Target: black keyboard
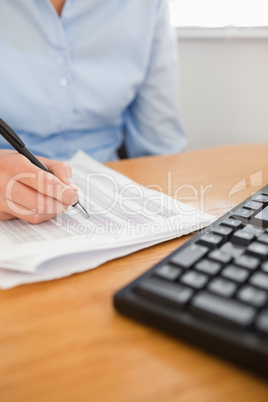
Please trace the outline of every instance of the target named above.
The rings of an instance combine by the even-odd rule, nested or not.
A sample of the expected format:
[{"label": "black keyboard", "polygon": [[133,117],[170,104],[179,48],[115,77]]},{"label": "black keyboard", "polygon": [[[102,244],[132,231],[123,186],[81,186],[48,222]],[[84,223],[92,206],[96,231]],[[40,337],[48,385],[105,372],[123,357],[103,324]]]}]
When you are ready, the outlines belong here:
[{"label": "black keyboard", "polygon": [[170,255],[137,279],[114,295],[114,305],[119,312],[202,347],[260,375],[268,378],[268,185],[260,190],[209,226],[201,231]]}]

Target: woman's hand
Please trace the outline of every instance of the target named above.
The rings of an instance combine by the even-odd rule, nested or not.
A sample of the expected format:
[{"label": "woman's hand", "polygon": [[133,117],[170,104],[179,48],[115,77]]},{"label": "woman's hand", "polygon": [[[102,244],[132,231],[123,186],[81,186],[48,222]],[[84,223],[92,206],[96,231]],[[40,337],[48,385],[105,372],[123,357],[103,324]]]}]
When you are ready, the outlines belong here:
[{"label": "woman's hand", "polygon": [[59,162],[39,157],[42,162],[52,173],[48,173],[35,166],[25,157],[15,151],[5,150],[0,150],[0,220],[4,220],[18,218],[33,224],[44,222],[56,216],[57,214],[65,212],[70,205],[74,205],[78,200],[77,187],[72,180],[71,166],[64,162]]}]

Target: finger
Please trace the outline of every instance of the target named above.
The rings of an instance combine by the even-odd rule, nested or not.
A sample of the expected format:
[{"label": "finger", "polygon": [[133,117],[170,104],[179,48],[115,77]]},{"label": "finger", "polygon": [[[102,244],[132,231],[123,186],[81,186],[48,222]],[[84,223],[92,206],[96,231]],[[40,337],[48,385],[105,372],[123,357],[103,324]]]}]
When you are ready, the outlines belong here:
[{"label": "finger", "polygon": [[11,219],[15,217],[32,224],[38,224],[49,220],[54,218],[57,214],[56,213],[52,214],[36,214],[35,212],[21,206],[13,201],[12,210],[14,211],[14,215],[10,214],[7,213],[6,216],[10,215]]},{"label": "finger", "polygon": [[51,197],[45,195],[36,191],[29,187],[24,185],[19,182],[15,182],[12,188],[12,193],[5,193],[5,201],[7,208],[13,215],[20,212],[13,209],[13,202],[39,215],[53,215],[59,213],[66,212],[68,205],[63,204]]},{"label": "finger", "polygon": [[74,205],[78,200],[78,196],[75,190],[71,187],[63,183],[55,176],[51,173],[48,173],[40,169],[34,165],[26,158],[18,153],[14,153],[4,157],[2,161],[8,182],[7,187],[3,189],[0,182],[1,192],[10,192],[15,182],[18,181],[43,194],[54,198],[63,204],[68,205]]},{"label": "finger", "polygon": [[51,172],[56,176],[64,183],[71,186],[75,191],[78,191],[78,187],[74,182],[72,176],[72,171],[71,167],[68,163],[51,160],[44,158],[40,158],[40,159]]},{"label": "finger", "polygon": [[1,212],[0,213],[0,221],[10,220],[11,219],[15,219],[15,216],[12,215],[7,213]]}]

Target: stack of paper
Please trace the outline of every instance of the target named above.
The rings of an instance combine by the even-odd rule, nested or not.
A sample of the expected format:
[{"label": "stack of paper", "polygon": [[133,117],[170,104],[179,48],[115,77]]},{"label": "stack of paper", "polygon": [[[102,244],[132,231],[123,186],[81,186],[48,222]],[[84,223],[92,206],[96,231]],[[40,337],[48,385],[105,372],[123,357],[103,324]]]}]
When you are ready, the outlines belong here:
[{"label": "stack of paper", "polygon": [[212,223],[215,218],[210,215],[198,211],[160,192],[146,188],[134,182],[128,178],[99,163],[80,151],[69,162],[72,166],[74,182],[79,186],[79,198],[81,203],[90,213],[90,220],[80,213],[74,208],[70,207],[67,212],[49,221],[36,225],[32,225],[20,220],[13,220],[0,222],[0,287],[4,289],[22,284],[64,277],[79,272],[94,268],[107,261],[166,240],[186,234]]}]

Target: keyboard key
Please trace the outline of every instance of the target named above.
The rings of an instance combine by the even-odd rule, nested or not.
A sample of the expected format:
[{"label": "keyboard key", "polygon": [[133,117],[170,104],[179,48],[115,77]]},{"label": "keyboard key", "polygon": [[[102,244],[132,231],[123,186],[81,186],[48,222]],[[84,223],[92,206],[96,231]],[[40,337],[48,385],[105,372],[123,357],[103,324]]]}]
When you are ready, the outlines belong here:
[{"label": "keyboard key", "polygon": [[214,275],[218,273],[222,266],[223,265],[217,262],[207,259],[203,259],[197,263],[194,267],[196,269],[205,273],[212,275]]},{"label": "keyboard key", "polygon": [[247,255],[242,255],[239,257],[235,258],[234,263],[239,266],[252,270],[254,270],[260,265],[260,261],[258,258]]},{"label": "keyboard key", "polygon": [[238,219],[242,219],[242,223],[244,221],[248,222],[253,215],[254,215],[254,211],[243,208],[240,209],[233,213],[232,217]]},{"label": "keyboard key", "polygon": [[268,246],[257,242],[254,242],[250,244],[247,249],[247,253],[257,257],[257,258],[261,258],[263,259],[267,257],[268,255]]},{"label": "keyboard key", "polygon": [[254,198],[253,201],[255,201],[260,202],[264,204],[268,204],[268,196],[263,194],[260,194]]},{"label": "keyboard key", "polygon": [[222,242],[223,241],[223,237],[212,233],[210,233],[202,235],[198,241],[199,244],[202,244],[211,248],[215,248],[219,246]]},{"label": "keyboard key", "polygon": [[209,317],[213,318],[213,316],[218,319],[222,319],[233,324],[244,327],[249,326],[253,321],[255,313],[255,309],[240,302],[235,300],[225,299],[209,293],[204,291],[200,291],[192,300],[192,305],[191,309],[194,311],[208,314]]},{"label": "keyboard key", "polygon": [[243,223],[242,225],[241,221],[235,219],[229,218],[225,220],[226,221],[221,222],[221,225],[229,227],[235,230],[239,229],[243,227]]},{"label": "keyboard key", "polygon": [[221,278],[215,278],[209,283],[208,288],[211,291],[225,297],[229,297],[233,296],[237,288],[237,285],[234,283],[228,280]]},{"label": "keyboard key", "polygon": [[225,239],[226,239],[233,233],[234,229],[231,228],[226,226],[220,225],[212,229],[213,233],[220,235]]},{"label": "keyboard key", "polygon": [[261,268],[263,271],[268,273],[268,261],[265,261],[261,266]]},{"label": "keyboard key", "polygon": [[171,262],[180,266],[183,268],[189,268],[192,266],[209,252],[209,248],[206,247],[201,245],[193,244],[181,250],[171,258]]},{"label": "keyboard key", "polygon": [[182,272],[182,269],[178,267],[175,267],[169,264],[166,264],[162,266],[155,269],[154,273],[155,275],[171,281],[175,281],[179,276]]},{"label": "keyboard key", "polygon": [[136,288],[136,292],[144,296],[151,298],[160,302],[165,302],[177,307],[180,307],[185,304],[189,301],[193,294],[193,290],[185,286],[181,285],[177,283],[169,282],[157,279],[158,278],[147,278],[142,281],[138,284]]},{"label": "keyboard key", "polygon": [[245,246],[249,244],[255,239],[255,235],[243,229],[236,231],[233,235],[230,241],[241,245],[245,245]]},{"label": "keyboard key", "polygon": [[238,257],[244,253],[246,249],[246,246],[244,246],[229,242],[224,243],[219,249],[222,253],[229,255],[234,258]]},{"label": "keyboard key", "polygon": [[262,307],[266,304],[267,300],[267,293],[264,291],[253,287],[248,285],[246,285],[241,288],[238,293],[237,296],[241,301],[251,304],[256,307]]},{"label": "keyboard key", "polygon": [[268,197],[268,186],[266,189],[264,188],[261,190],[262,194],[267,195]]},{"label": "keyboard key", "polygon": [[261,272],[257,272],[253,274],[250,279],[250,283],[263,289],[267,291],[268,291],[268,275],[264,273]]},{"label": "keyboard key", "polygon": [[254,234],[257,237],[261,235],[263,232],[264,234],[264,229],[258,226],[255,226],[251,224],[247,224],[243,229],[246,231],[247,231]]},{"label": "keyboard key", "polygon": [[267,335],[268,335],[268,310],[264,310],[259,316],[256,322],[256,325],[257,329]]},{"label": "keyboard key", "polygon": [[219,250],[212,250],[208,255],[209,258],[216,261],[221,263],[223,264],[227,264],[232,261],[232,256],[223,252]]},{"label": "keyboard key", "polygon": [[249,271],[239,267],[237,267],[233,265],[227,265],[223,270],[221,274],[223,276],[234,281],[242,283],[243,282],[248,278],[250,272]]},{"label": "keyboard key", "polygon": [[268,233],[266,233],[262,234],[259,238],[258,236],[258,241],[267,245],[268,245]]},{"label": "keyboard key", "polygon": [[189,271],[182,275],[182,276],[179,281],[187,285],[196,289],[200,289],[203,288],[208,281],[209,277],[208,276],[195,271]]},{"label": "keyboard key", "polygon": [[256,214],[252,220],[252,223],[259,226],[264,227],[268,227],[268,206],[266,206],[266,207],[257,214]]},{"label": "keyboard key", "polygon": [[245,208],[255,211],[253,212],[258,212],[263,208],[263,204],[259,202],[253,201],[251,201],[244,205],[244,209]]}]

